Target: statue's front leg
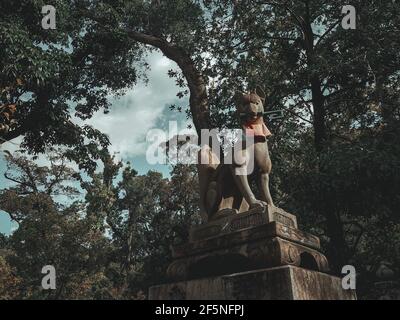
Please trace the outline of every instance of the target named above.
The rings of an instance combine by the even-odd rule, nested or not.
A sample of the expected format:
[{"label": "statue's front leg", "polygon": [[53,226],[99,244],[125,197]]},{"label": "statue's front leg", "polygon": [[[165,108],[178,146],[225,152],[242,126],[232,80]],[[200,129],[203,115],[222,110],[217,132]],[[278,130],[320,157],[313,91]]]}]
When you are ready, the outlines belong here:
[{"label": "statue's front leg", "polygon": [[266,141],[262,143],[256,143],[254,155],[255,155],[255,162],[260,171],[257,174],[257,180],[260,190],[261,195],[261,199],[271,206],[275,206],[274,205],[270,192],[269,183],[269,175],[271,171],[272,167],[271,160],[269,154],[268,145]]},{"label": "statue's front leg", "polygon": [[217,192],[217,188],[215,182],[210,181],[212,176],[216,170],[219,164],[219,160],[213,153],[209,146],[205,145],[201,149],[198,154],[198,174],[200,190],[200,214],[202,218],[203,223],[207,223],[212,213],[213,215],[212,209],[216,206]]},{"label": "statue's front leg", "polygon": [[198,164],[198,174],[200,194],[199,193],[200,199],[199,203],[200,209],[200,215],[202,219],[203,224],[204,223],[208,222],[208,215],[209,213],[207,209],[207,192],[209,187],[210,179],[210,173],[207,166],[205,165],[200,164],[199,166]]},{"label": "statue's front leg", "polygon": [[261,194],[262,200],[266,202],[269,205],[274,206],[274,204],[270,193],[269,184],[269,173],[260,173],[259,182],[261,189]]},{"label": "statue's front leg", "polygon": [[248,171],[249,166],[248,165],[249,158],[246,150],[241,150],[239,154],[237,153],[234,160],[234,164],[231,167],[231,171],[235,182],[240,192],[245,199],[249,203],[250,208],[258,206],[263,206],[265,205],[263,201],[257,200],[255,196],[250,187],[248,180],[248,174],[251,174]]}]

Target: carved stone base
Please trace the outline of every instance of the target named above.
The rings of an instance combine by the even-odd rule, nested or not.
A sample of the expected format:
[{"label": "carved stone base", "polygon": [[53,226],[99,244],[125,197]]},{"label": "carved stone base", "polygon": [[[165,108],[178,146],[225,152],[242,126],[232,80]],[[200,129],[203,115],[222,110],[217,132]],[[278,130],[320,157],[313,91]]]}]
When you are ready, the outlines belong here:
[{"label": "carved stone base", "polygon": [[[239,280],[248,281],[251,290],[241,298],[268,299],[327,298],[331,297],[341,298],[342,294],[338,287],[338,279],[323,273],[329,272],[328,261],[320,251],[320,242],[318,237],[297,229],[297,220],[295,216],[279,208],[269,206],[265,208],[260,207],[244,212],[234,214],[230,211],[220,212],[217,218],[204,225],[196,227],[191,230],[189,243],[172,248],[174,261],[168,267],[167,274],[170,281],[179,282],[175,286],[171,285],[154,287],[152,293],[155,298],[174,296],[180,296],[180,290],[186,292],[184,297],[213,299],[214,297],[222,299],[234,299],[240,296],[239,292],[235,289]],[[326,285],[331,292],[316,293],[316,290],[326,290],[319,287]],[[282,266],[287,266],[282,269],[271,269]],[[309,284],[315,280],[323,282]],[[303,280],[307,283],[298,283]],[[279,285],[283,286],[280,290]]]},{"label": "carved stone base", "polygon": [[328,263],[324,255],[319,252],[319,238],[296,229],[291,228],[277,222],[270,223],[220,236],[190,243],[172,248],[174,261],[167,270],[168,278],[175,280],[186,280],[245,271],[285,265],[294,265],[325,272],[329,270]]},{"label": "carved stone base", "polygon": [[277,207],[267,206],[266,208],[260,207],[241,213],[235,214],[231,212],[221,213],[218,218],[204,225],[193,228],[190,232],[190,239],[189,243],[172,248],[174,261],[168,266],[167,274],[170,279],[176,281],[187,280],[233,273],[285,265],[294,265],[325,272],[329,270],[328,263],[324,255],[319,252],[320,244],[318,237],[312,235],[297,229],[297,220],[295,216]]},{"label": "carved stone base", "polygon": [[189,238],[191,242],[202,240],[226,234],[275,221],[296,229],[297,229],[297,221],[296,216],[289,213],[277,207],[268,206],[265,208],[255,208],[242,213],[238,213],[233,209],[226,209],[219,211],[217,215],[218,217],[206,224],[191,229]]},{"label": "carved stone base", "polygon": [[149,299],[152,300],[355,300],[356,296],[355,292],[351,290],[344,290],[341,286],[341,279],[327,274],[292,266],[285,266],[280,267],[215,277],[179,282],[151,287],[149,291]]}]

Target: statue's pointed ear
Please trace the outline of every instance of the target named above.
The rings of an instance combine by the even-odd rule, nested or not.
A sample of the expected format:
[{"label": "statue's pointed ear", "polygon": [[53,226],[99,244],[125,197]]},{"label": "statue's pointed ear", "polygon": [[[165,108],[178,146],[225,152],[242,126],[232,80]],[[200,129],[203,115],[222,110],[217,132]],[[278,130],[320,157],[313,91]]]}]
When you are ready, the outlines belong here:
[{"label": "statue's pointed ear", "polygon": [[257,86],[255,91],[258,96],[259,96],[264,102],[266,98],[266,94],[265,93],[260,86]]}]

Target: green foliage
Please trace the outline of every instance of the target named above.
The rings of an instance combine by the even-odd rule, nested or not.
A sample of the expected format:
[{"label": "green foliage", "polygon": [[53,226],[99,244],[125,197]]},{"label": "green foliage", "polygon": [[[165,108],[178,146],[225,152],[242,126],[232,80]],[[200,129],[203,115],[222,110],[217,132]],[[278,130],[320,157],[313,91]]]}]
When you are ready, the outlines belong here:
[{"label": "green foliage", "polygon": [[[333,270],[337,272],[358,253],[349,239],[352,233],[346,230],[351,222],[371,219],[378,211],[384,221],[398,223],[399,155],[395,140],[399,140],[400,98],[398,87],[400,66],[399,62],[400,42],[393,25],[399,22],[400,5],[395,2],[377,3],[373,1],[359,1],[353,2],[357,12],[357,30],[344,30],[341,26],[341,6],[348,4],[343,1],[332,1],[328,4],[320,1],[205,1],[206,8],[210,11],[211,38],[215,39],[209,49],[213,61],[212,66],[203,70],[208,77],[218,77],[218,81],[210,92],[210,104],[214,122],[218,125],[224,121],[232,126],[236,125],[232,117],[232,103],[233,89],[246,90],[262,85],[267,93],[267,110],[283,109],[286,115],[284,120],[268,124],[275,136],[270,141],[274,167],[272,181],[276,202],[281,206],[299,215],[306,228],[321,235],[325,242]],[[367,236],[363,228],[361,236]]]},{"label": "green foliage", "polygon": [[[113,270],[115,285],[122,286],[121,297],[132,297],[141,291],[146,291],[149,285],[165,281],[165,274],[167,267],[171,260],[170,245],[187,240],[189,227],[195,223],[199,223],[198,194],[192,186],[198,184],[194,166],[177,165],[172,171],[170,180],[164,179],[160,173],[150,171],[145,175],[139,176],[135,170],[128,164],[123,168],[121,175],[119,175],[121,164],[114,162],[113,158],[105,157],[103,174],[93,174],[91,182],[82,182],[82,187],[87,191],[86,198],[88,215],[104,216],[105,226],[109,231],[112,238],[113,254]],[[109,179],[103,179],[110,171]]]},{"label": "green foliage", "polygon": [[107,112],[109,105],[108,96],[121,94],[137,81],[136,67],[142,52],[135,43],[117,33],[111,33],[82,18],[79,12],[79,5],[73,1],[56,1],[57,23],[57,30],[44,30],[41,26],[41,11],[44,1],[33,1],[23,1],[16,5],[14,1],[2,1],[0,5],[0,74],[0,106],[14,104],[18,107],[13,117],[13,124],[9,131],[0,133],[1,143],[19,136],[24,136],[23,147],[33,153],[42,153],[48,147],[63,145],[69,148],[68,157],[78,162],[83,169],[94,170],[95,165],[94,161],[99,158],[99,150],[108,145],[108,138],[97,130],[85,124],[72,119],[73,115],[84,120],[92,116],[95,111],[102,110]]},{"label": "green foliage", "polygon": [[[103,151],[103,172],[92,174],[86,181],[64,163],[65,159],[57,153],[51,159],[58,159],[57,163],[40,167],[22,155],[6,156],[13,174],[7,175],[17,185],[0,191],[0,209],[9,213],[12,218],[20,224],[18,228],[9,238],[1,237],[0,249],[7,253],[1,267],[5,269],[4,276],[8,279],[4,286],[12,286],[8,282],[16,283],[13,288],[13,297],[29,299],[142,299],[149,286],[165,280],[166,269],[171,259],[170,245],[187,240],[189,226],[199,222],[197,191],[193,187],[197,180],[194,167],[177,165],[171,172],[171,180],[164,179],[161,174],[152,171],[140,177],[129,165],[125,165],[121,173],[122,164]],[[54,265],[57,273],[57,291],[43,291],[40,286],[42,277],[41,268],[46,265]],[[77,177],[85,191],[85,202],[75,199],[78,192]],[[9,280],[11,267],[19,277]],[[62,194],[65,200],[59,199]]]},{"label": "green foliage", "polygon": [[[141,176],[129,165],[118,163],[104,151],[109,139],[93,128],[72,122],[71,110],[83,121],[100,109],[107,111],[109,93],[119,95],[136,82],[139,75],[137,67],[144,52],[152,49],[132,40],[132,32],[153,36],[186,53],[203,76],[208,87],[208,102],[212,126],[237,127],[232,100],[235,90],[249,90],[260,84],[267,93],[267,110],[285,110],[285,119],[268,124],[274,135],[270,141],[273,164],[272,185],[275,203],[297,215],[304,229],[320,236],[335,272],[346,263],[355,264],[363,280],[360,296],[364,296],[376,280],[375,271],[382,260],[387,261],[398,273],[399,201],[400,179],[399,148],[400,96],[399,92],[400,44],[396,28],[399,24],[400,6],[399,2],[352,1],[357,11],[357,30],[344,30],[340,26],[344,1],[242,1],[214,0],[194,1],[185,0],[163,1],[57,1],[58,23],[56,32],[44,32],[40,27],[40,8],[44,1],[25,1],[16,9],[11,0],[0,3],[0,104],[18,104],[13,130],[0,138],[6,140],[24,134],[24,147],[36,153],[44,151],[46,146],[64,145],[70,148],[65,155],[89,171],[90,180],[79,180],[85,192],[85,202],[66,207],[54,200],[54,192],[75,193],[58,182],[55,190],[47,191],[60,170],[66,173],[61,180],[78,176],[62,167],[41,168],[23,159],[7,158],[20,175],[8,177],[17,181],[17,186],[0,192],[0,207],[20,223],[20,229],[2,244],[16,249],[18,253],[9,255],[3,269],[17,268],[26,287],[37,277],[38,262],[28,255],[30,250],[40,255],[50,254],[58,246],[54,258],[62,270],[68,270],[62,257],[71,255],[72,271],[88,279],[86,289],[76,289],[70,277],[59,297],[74,297],[75,288],[80,297],[140,298],[149,284],[163,281],[166,266],[170,257],[169,245],[186,239],[189,225],[198,222],[196,180],[193,168],[184,166],[174,167],[169,181],[153,171]],[[65,229],[65,239],[54,241],[46,252],[47,243],[38,233],[48,221],[54,228],[49,231],[53,238],[55,228]],[[178,97],[187,95],[186,80],[180,71],[172,70],[168,73],[183,90]],[[88,241],[98,252],[92,261],[85,256],[95,251],[81,248],[71,239],[74,232],[78,243]],[[95,265],[96,258],[106,262],[102,268],[79,269],[79,264]],[[103,172],[95,173],[95,159],[101,159],[104,165]],[[22,267],[18,255],[29,260],[28,266]],[[39,297],[40,293],[32,289],[26,297]],[[20,241],[31,240],[29,250]],[[87,287],[96,291],[91,297]]]},{"label": "green foliage", "polygon": [[[16,183],[15,187],[2,190],[0,194],[0,207],[10,215],[20,226],[6,241],[6,248],[8,253],[5,257],[9,265],[13,268],[20,279],[14,289],[14,295],[19,298],[34,299],[90,298],[99,294],[93,287],[101,287],[104,276],[103,272],[106,265],[107,247],[109,241],[100,230],[96,228],[88,217],[82,216],[83,205],[79,201],[74,201],[68,205],[55,201],[58,196],[71,197],[77,194],[77,189],[70,186],[74,179],[74,172],[57,156],[52,157],[51,161],[58,159],[58,163],[52,163],[50,167],[40,167],[24,157],[7,155],[7,159],[14,172],[12,180]],[[57,291],[45,291],[41,289],[42,269],[44,265],[53,265],[57,272]]]},{"label": "green foliage", "polygon": [[15,270],[13,270],[2,255],[0,250],[0,300],[9,300],[17,298],[18,287],[20,279],[15,275]]}]

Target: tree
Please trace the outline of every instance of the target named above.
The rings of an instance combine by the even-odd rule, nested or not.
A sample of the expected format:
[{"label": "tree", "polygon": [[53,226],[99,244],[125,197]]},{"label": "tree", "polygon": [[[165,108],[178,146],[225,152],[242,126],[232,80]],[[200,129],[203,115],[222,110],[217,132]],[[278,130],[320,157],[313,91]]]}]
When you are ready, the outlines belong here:
[{"label": "tree", "polygon": [[[332,187],[339,191],[343,184],[341,179],[358,179],[355,175],[339,177],[333,170],[345,170],[354,161],[350,154],[365,157],[366,153],[353,150],[359,148],[359,144],[370,143],[383,132],[378,128],[392,132],[399,119],[398,89],[399,75],[399,50],[400,44],[392,25],[398,21],[399,4],[389,2],[378,8],[374,1],[355,1],[358,19],[356,30],[345,30],[340,27],[342,18],[341,9],[346,3],[339,1],[304,1],[207,1],[207,7],[212,13],[213,28],[210,37],[220,39],[212,44],[211,55],[215,61],[209,74],[219,79],[212,93],[215,98],[209,100],[211,109],[220,110],[220,119],[225,119],[231,105],[231,89],[240,84],[243,89],[264,83],[268,96],[267,101],[269,108],[286,110],[285,122],[273,127],[276,137],[272,147],[273,162],[281,165],[285,158],[295,161],[296,167],[290,172],[285,168],[275,168],[277,175],[275,183],[283,182],[275,189],[285,197],[280,202],[283,206],[289,198],[299,194],[299,184],[291,186],[291,176],[285,177],[280,173],[295,174],[306,190],[303,199],[296,197],[297,204],[290,204],[295,213],[304,205],[314,216],[323,218],[326,223],[325,229],[330,241],[330,260],[337,272],[348,259],[343,217],[344,213],[356,216],[357,212],[340,203],[343,193],[332,193]],[[383,49],[376,51],[376,45]],[[221,110],[221,105],[229,107]],[[372,180],[365,185],[371,186]],[[362,142],[357,137],[363,136]],[[347,198],[347,206],[351,198]]]},{"label": "tree", "polygon": [[198,192],[192,187],[198,182],[194,167],[179,165],[173,168],[170,180],[163,178],[160,173],[150,171],[144,175],[139,175],[129,164],[123,165],[105,152],[103,159],[104,168],[102,172],[91,175],[90,181],[81,181],[82,186],[86,191],[87,215],[99,217],[97,222],[109,230],[112,240],[112,276],[114,287],[118,288],[119,296],[125,298],[137,298],[140,292],[147,292],[148,287],[166,280],[166,270],[172,258],[170,249],[171,245],[187,241],[189,228],[200,221],[197,205],[198,201]]},{"label": "tree", "polygon": [[[0,208],[8,213],[19,225],[18,229],[13,233],[7,241],[8,254],[6,260],[10,267],[2,261],[2,267],[6,268],[4,277],[9,277],[10,270],[14,270],[20,279],[14,289],[13,295],[20,298],[47,299],[67,299],[102,297],[111,297],[108,287],[109,282],[103,271],[106,266],[109,240],[105,237],[104,233],[95,226],[90,219],[83,214],[83,205],[77,200],[66,204],[55,200],[57,196],[65,196],[70,197],[77,194],[77,190],[67,183],[74,181],[74,172],[66,166],[62,159],[57,156],[51,157],[51,167],[40,167],[24,157],[7,154],[7,159],[13,170],[13,175],[5,174],[9,179],[15,182],[16,186],[0,191]],[[44,291],[41,287],[42,274],[41,269],[47,265],[53,265],[56,270],[56,290]]]},{"label": "tree", "polygon": [[[82,2],[79,13],[90,23],[94,23],[97,29],[106,30],[110,33],[118,33],[136,43],[143,44],[161,50],[165,56],[177,63],[183,76],[179,73],[171,72],[171,75],[177,75],[177,81],[183,88],[185,80],[189,90],[190,112],[195,126],[199,134],[201,129],[210,127],[209,111],[206,91],[207,79],[203,77],[201,70],[201,60],[199,56],[202,52],[199,45],[207,39],[206,34],[205,13],[199,1],[179,0],[177,1],[118,1],[90,1]],[[179,93],[181,97],[186,93]]]},{"label": "tree", "polygon": [[57,30],[44,30],[41,25],[43,1],[25,1],[16,6],[14,1],[6,0],[0,4],[0,81],[0,144],[20,136],[24,138],[22,146],[27,150],[35,154],[44,152],[46,148],[58,145],[63,145],[69,148],[68,157],[78,162],[84,168],[94,171],[95,161],[99,156],[97,152],[109,144],[108,137],[83,122],[99,110],[108,111],[110,94],[118,96],[137,81],[138,76],[136,63],[140,58],[140,50],[137,45],[121,34],[105,32],[94,25],[86,23],[78,13],[78,1],[58,1],[54,4],[56,8]]}]

